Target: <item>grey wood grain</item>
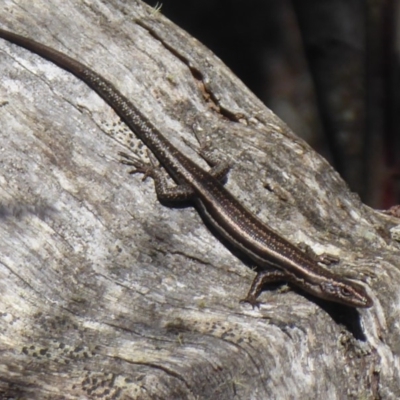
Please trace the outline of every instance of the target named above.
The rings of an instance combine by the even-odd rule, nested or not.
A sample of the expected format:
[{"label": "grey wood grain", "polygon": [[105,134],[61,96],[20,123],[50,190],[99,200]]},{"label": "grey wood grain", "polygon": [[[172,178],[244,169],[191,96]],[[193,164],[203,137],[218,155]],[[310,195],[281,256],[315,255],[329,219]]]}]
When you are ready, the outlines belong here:
[{"label": "grey wood grain", "polygon": [[110,108],[84,84],[56,66],[27,51],[0,40],[0,146],[1,150],[0,203],[0,397],[31,399],[157,399],[247,399],[348,398],[399,398],[399,244],[390,239],[390,231],[399,221],[377,213],[363,205],[331,167],[245,88],[229,69],[206,48],[155,11],[137,1],[45,2],[7,1],[0,15],[0,26],[28,36],[75,57],[109,79],[145,113],[177,147],[205,165],[183,139],[196,146],[193,128],[234,164],[226,186],[263,220],[295,244],[306,243],[319,253],[326,252],[340,256],[341,263],[330,267],[340,274],[365,281],[375,302],[373,309],[356,311],[325,303],[293,290],[264,291],[260,310],[241,304],[255,273],[209,232],[194,208],[169,208],[158,203],[151,180],[142,182],[140,176],[128,176],[128,168],[118,162],[118,151],[126,151],[127,131]]}]

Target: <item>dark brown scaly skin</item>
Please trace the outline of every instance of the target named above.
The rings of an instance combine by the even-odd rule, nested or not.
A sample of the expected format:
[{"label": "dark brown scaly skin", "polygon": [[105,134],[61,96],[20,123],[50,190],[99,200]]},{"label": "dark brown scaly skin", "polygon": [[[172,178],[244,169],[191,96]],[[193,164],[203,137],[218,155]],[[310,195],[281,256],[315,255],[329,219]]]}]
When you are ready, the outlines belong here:
[{"label": "dark brown scaly skin", "polygon": [[320,298],[354,307],[370,307],[373,303],[363,286],[352,281],[344,279],[319,266],[316,261],[276,233],[269,227],[258,219],[237,200],[221,183],[221,171],[216,168],[208,172],[200,167],[174,147],[142,113],[108,81],[81,63],[60,52],[22,36],[0,29],[0,37],[29,50],[52,62],[70,72],[83,81],[103,98],[108,103],[135,134],[146,145],[177,184],[176,188],[168,189],[159,171],[153,170],[151,174],[155,181],[158,198],[169,201],[174,200],[193,199],[202,215],[230,242],[253,260],[263,270],[257,274],[245,301],[257,306],[257,298],[263,286],[267,283],[277,281],[287,281]]}]

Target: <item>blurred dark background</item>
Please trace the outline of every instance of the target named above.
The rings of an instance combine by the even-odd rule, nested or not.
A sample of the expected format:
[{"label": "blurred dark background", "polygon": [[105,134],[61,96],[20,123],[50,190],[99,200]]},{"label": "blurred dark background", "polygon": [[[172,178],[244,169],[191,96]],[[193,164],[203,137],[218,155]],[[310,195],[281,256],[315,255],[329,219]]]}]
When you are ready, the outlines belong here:
[{"label": "blurred dark background", "polygon": [[160,12],[201,41],[221,58],[261,100],[314,148],[325,156],[363,201],[376,208],[385,208],[400,203],[400,74],[399,64],[400,44],[400,7],[397,0],[166,0],[158,3],[154,0],[146,0],[150,6],[161,6]]}]

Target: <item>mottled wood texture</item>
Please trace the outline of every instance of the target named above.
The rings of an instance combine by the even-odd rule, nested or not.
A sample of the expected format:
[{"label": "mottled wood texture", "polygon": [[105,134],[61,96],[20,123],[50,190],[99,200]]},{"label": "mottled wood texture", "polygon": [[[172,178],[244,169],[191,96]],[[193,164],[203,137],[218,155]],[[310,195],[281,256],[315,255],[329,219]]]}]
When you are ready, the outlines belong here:
[{"label": "mottled wood texture", "polygon": [[202,162],[183,140],[194,143],[193,126],[197,127],[223,155],[234,163],[228,182],[229,189],[252,210],[295,244],[306,243],[319,253],[326,252],[340,256],[340,264],[329,267],[337,273],[367,281],[375,304],[372,309],[357,311],[319,301],[293,290],[264,291],[260,310],[240,304],[255,273],[214,237],[193,208],[169,208],[157,202],[152,181],[127,175],[128,168],[118,162],[118,151],[127,151],[123,138],[126,132],[111,109],[79,80],[31,53],[0,39],[0,146],[1,150],[0,259],[0,398],[41,399],[312,399],[399,399],[400,299],[399,244],[391,239],[391,230],[400,220],[381,215],[362,205],[334,170],[256,99],[213,54],[154,10],[137,1],[4,1],[0,15],[0,26],[28,36],[78,58],[110,80],[144,112],[183,151]]}]

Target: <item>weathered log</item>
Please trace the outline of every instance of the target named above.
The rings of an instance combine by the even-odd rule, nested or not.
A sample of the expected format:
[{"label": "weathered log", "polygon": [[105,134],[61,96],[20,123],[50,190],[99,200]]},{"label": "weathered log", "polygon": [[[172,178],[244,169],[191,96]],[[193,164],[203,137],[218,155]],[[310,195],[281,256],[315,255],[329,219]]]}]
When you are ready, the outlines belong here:
[{"label": "weathered log", "polygon": [[128,168],[118,161],[118,151],[128,151],[123,141],[113,139],[115,132],[126,132],[113,110],[80,80],[36,55],[0,39],[0,141],[1,151],[0,306],[0,397],[28,399],[234,399],[345,398],[388,399],[400,397],[399,370],[399,244],[393,240],[391,230],[399,221],[378,213],[363,205],[325,160],[316,154],[267,108],[204,46],[140,1],[49,2],[20,0],[5,5],[0,16],[0,26],[42,42],[83,62],[108,79],[146,114],[177,147],[204,165],[198,154],[184,143],[197,144],[193,130],[234,164],[226,187],[261,218],[294,244],[306,243],[318,253],[327,252],[338,256],[341,263],[330,267],[335,273],[366,282],[375,304],[371,309],[355,310],[322,301],[295,290],[268,290],[262,293],[260,310],[241,303],[255,274],[206,228],[194,208],[168,208],[157,201],[152,181],[128,175]]}]

